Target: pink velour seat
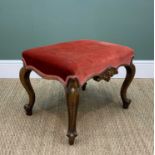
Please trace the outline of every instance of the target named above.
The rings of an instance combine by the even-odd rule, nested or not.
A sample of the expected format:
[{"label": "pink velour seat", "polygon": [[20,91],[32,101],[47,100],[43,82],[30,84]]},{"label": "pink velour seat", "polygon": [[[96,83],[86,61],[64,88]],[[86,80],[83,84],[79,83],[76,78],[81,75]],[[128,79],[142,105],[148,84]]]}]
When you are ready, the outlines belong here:
[{"label": "pink velour seat", "polygon": [[134,55],[133,51],[134,50],[128,47],[116,44],[101,41],[89,40],[80,40],[76,41],[73,41],[61,43],[40,47],[29,49],[24,51],[22,55],[24,64],[26,68],[29,68],[34,70],[44,78],[53,79],[51,78],[57,79],[65,85],[70,77],[76,77],[78,80],[80,85],[82,85],[89,79],[96,75],[97,75],[105,70],[110,67],[114,67],[116,68],[122,65],[129,65]]}]

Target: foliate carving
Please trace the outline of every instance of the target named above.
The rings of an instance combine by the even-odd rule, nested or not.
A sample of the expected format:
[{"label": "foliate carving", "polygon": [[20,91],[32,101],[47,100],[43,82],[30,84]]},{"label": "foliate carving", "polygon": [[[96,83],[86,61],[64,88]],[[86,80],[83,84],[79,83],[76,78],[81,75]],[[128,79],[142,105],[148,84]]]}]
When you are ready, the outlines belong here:
[{"label": "foliate carving", "polygon": [[117,69],[112,67],[107,69],[104,71],[104,72],[97,76],[93,76],[95,77],[93,79],[97,81],[103,80],[108,81],[109,81],[112,76],[118,73]]}]

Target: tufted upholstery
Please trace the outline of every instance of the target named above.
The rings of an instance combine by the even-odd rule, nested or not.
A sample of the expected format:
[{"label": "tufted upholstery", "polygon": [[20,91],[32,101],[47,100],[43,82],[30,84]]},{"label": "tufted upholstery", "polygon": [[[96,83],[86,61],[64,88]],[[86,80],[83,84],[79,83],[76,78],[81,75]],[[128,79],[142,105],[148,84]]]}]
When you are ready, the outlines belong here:
[{"label": "tufted upholstery", "polygon": [[101,41],[89,40],[77,40],[79,41],[74,41],[62,43],[40,47],[29,49],[24,51],[22,55],[23,59],[24,65],[28,68],[35,70],[37,73],[46,78],[55,78],[66,84],[70,76],[71,77],[76,77],[81,85],[85,83],[88,79],[104,71],[106,68],[111,67],[117,67],[121,65],[129,65],[134,54],[132,49],[128,47],[116,44]]}]

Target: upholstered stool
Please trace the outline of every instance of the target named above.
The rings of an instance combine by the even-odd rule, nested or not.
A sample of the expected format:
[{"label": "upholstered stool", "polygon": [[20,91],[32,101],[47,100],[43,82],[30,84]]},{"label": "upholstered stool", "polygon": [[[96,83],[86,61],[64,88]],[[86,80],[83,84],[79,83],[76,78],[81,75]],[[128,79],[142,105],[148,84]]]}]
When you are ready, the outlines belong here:
[{"label": "upholstered stool", "polygon": [[29,96],[29,103],[24,106],[27,115],[32,115],[32,110],[35,100],[35,94],[30,82],[29,75],[32,70],[39,74],[42,77],[46,79],[54,79],[58,80],[62,83],[65,88],[66,96],[67,100],[68,114],[68,130],[67,135],[69,138],[69,144],[73,145],[74,140],[77,135],[76,128],[76,121],[77,111],[79,100],[79,90],[81,87],[84,91],[86,88],[87,81],[92,78],[97,81],[104,80],[109,81],[113,75],[118,73],[117,71],[118,67],[123,66],[125,67],[127,72],[126,77],[121,88],[121,96],[123,103],[123,108],[127,109],[131,101],[131,100],[126,97],[127,89],[135,75],[135,67],[132,62],[133,56],[134,56],[133,49],[120,45],[101,41],[89,40],[80,40],[76,41],[73,41],[35,48],[30,49],[23,52],[22,57],[23,62],[24,66],[20,69],[20,79]]}]

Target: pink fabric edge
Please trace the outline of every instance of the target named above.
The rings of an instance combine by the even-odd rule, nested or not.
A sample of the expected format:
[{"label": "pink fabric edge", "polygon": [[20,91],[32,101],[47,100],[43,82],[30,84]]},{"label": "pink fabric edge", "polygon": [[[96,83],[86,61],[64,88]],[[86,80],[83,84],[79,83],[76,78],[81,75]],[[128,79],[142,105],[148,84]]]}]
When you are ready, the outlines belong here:
[{"label": "pink fabric edge", "polygon": [[101,71],[93,73],[85,77],[83,81],[80,81],[79,78],[75,75],[71,75],[67,76],[66,80],[65,81],[60,77],[56,75],[49,75],[42,72],[33,66],[29,65],[27,65],[25,60],[23,59],[25,58],[22,58],[23,64],[24,65],[26,69],[30,69],[34,71],[43,78],[45,79],[52,80],[57,80],[62,83],[64,87],[67,85],[68,81],[71,77],[72,79],[76,78],[77,79],[80,86],[81,86],[87,81],[95,76],[96,76],[102,73],[107,69],[111,67],[113,67],[117,69],[122,66],[130,65],[130,62],[131,64],[133,57],[134,59],[134,55],[133,55],[128,59],[129,61],[127,63],[118,65],[119,66],[112,66],[110,65],[101,70]]}]

